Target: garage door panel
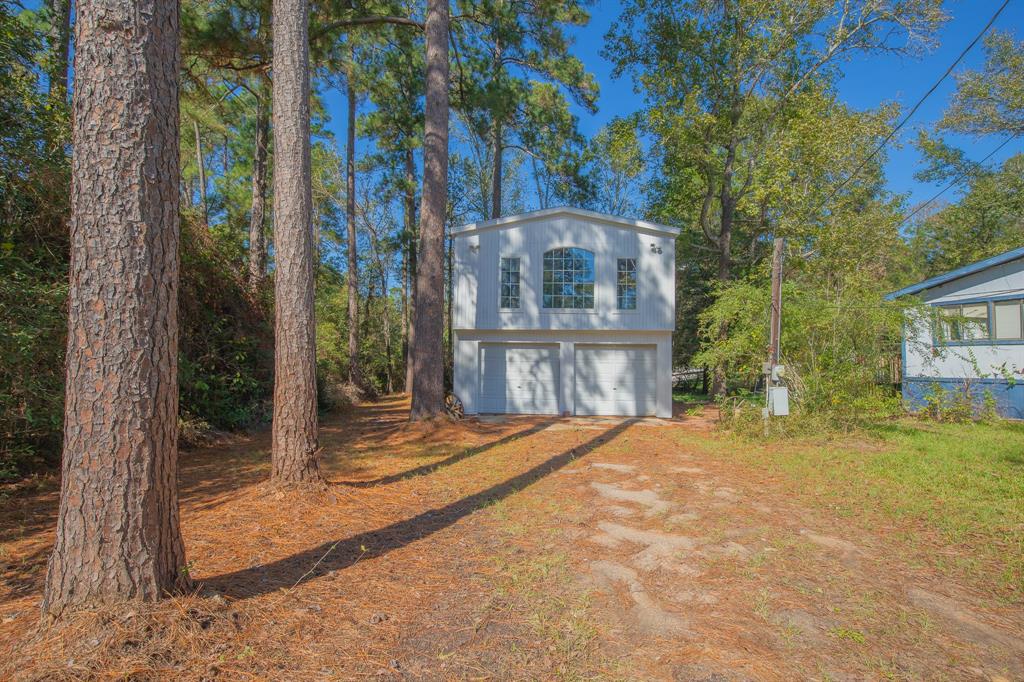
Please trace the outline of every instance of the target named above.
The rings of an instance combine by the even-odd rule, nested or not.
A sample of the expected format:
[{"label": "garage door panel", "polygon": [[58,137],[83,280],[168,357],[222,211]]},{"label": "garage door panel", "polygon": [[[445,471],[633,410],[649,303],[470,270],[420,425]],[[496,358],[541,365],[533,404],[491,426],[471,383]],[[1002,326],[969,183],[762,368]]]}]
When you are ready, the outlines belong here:
[{"label": "garage door panel", "polygon": [[558,401],[559,371],[557,346],[522,346],[511,344],[481,345],[480,394],[482,412],[538,414],[557,414],[559,410]]},{"label": "garage door panel", "polygon": [[577,414],[586,415],[641,416],[656,414],[656,349],[652,346],[577,346],[575,356],[575,405]]}]

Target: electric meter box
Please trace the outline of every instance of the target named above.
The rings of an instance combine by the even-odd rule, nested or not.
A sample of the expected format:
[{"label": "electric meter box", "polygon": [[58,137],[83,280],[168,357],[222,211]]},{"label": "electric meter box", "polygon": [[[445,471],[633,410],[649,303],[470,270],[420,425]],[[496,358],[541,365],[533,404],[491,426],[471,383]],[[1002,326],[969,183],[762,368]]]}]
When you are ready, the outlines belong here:
[{"label": "electric meter box", "polygon": [[770,413],[774,416],[789,416],[788,388],[784,386],[775,386],[769,388],[769,407]]}]

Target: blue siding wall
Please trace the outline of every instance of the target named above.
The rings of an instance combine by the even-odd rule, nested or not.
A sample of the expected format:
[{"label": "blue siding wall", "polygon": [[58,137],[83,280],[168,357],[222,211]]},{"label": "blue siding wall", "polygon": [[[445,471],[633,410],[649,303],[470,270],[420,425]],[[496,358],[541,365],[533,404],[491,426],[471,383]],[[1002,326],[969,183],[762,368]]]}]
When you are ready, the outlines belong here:
[{"label": "blue siding wall", "polygon": [[[976,404],[981,406],[987,390],[995,400],[998,413],[1005,418],[1024,419],[1024,382],[1017,382],[1012,385],[1003,379],[973,379],[970,385],[970,392]],[[927,407],[926,398],[932,391],[936,383],[949,393],[955,392],[960,393],[965,390],[964,379],[943,378],[937,379],[903,377],[902,392],[904,403],[913,412]]]}]

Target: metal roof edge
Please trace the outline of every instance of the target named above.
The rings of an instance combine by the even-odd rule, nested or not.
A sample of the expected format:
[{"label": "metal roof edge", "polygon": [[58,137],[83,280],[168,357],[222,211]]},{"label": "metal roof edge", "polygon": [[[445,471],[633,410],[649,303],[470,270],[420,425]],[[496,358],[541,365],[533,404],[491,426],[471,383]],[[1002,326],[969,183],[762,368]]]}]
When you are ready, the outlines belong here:
[{"label": "metal roof edge", "polygon": [[936,276],[887,294],[884,300],[893,300],[900,297],[917,293],[984,270],[999,265],[1019,259],[1024,257],[1024,247],[1020,247]]},{"label": "metal roof edge", "polygon": [[468,224],[459,227],[453,230],[452,235],[458,236],[495,228],[500,228],[531,220],[560,215],[567,215],[580,217],[612,225],[641,231],[654,232],[676,237],[681,232],[681,228],[642,220],[628,218],[574,207],[563,206],[526,212]]}]

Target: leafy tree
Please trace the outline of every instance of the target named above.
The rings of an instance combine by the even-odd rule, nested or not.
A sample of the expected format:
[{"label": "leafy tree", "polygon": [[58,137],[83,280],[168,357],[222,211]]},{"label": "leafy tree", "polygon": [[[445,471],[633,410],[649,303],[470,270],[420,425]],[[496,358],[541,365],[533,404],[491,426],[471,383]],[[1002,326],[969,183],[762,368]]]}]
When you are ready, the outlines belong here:
[{"label": "leafy tree", "polygon": [[1017,154],[1008,159],[997,169],[974,168],[966,178],[967,188],[959,202],[946,206],[927,216],[912,226],[910,243],[916,261],[922,269],[919,275],[928,277],[1019,247],[1024,241],[1024,154]]},{"label": "leafy tree", "polygon": [[1020,246],[1024,241],[1024,156],[1016,153],[995,170],[969,159],[965,151],[947,144],[940,135],[947,131],[981,137],[996,135],[1020,136],[1024,131],[1024,42],[1018,42],[1008,33],[994,33],[985,40],[986,59],[981,71],[965,71],[957,75],[957,89],[934,134],[922,131],[916,141],[926,164],[915,176],[918,180],[946,185],[966,183],[966,190],[958,203],[943,207],[920,219],[911,228],[911,246],[924,276],[937,274]]},{"label": "leafy tree", "polygon": [[[628,3],[620,19],[609,32],[605,54],[615,63],[615,75],[630,74],[648,104],[643,116],[661,154],[662,178],[654,192],[663,198],[659,213],[674,222],[699,224],[705,245],[717,259],[715,278],[722,283],[734,277],[736,266],[757,260],[761,238],[775,229],[772,218],[779,209],[758,186],[779,134],[787,130],[794,112],[794,98],[827,83],[842,60],[864,53],[913,53],[929,45],[945,17],[939,0],[810,2],[791,0],[767,4],[756,0],[689,0],[683,3],[658,0]],[[714,393],[725,391],[725,375],[720,366],[714,376]],[[722,343],[728,336],[727,325],[718,330]]]},{"label": "leafy tree", "polygon": [[639,199],[642,189],[641,184],[646,167],[645,156],[638,131],[637,121],[630,119],[615,118],[599,131],[590,142],[587,157],[591,169],[590,174],[595,193],[594,204],[597,210],[616,215],[628,215],[642,211]]},{"label": "leafy tree", "polygon": [[1015,40],[1012,34],[1007,32],[994,32],[985,39],[986,60],[981,71],[964,71],[957,75],[957,88],[950,105],[939,124],[940,129],[976,135],[998,134],[1015,135],[1024,134],[1024,42]]},{"label": "leafy tree", "polygon": [[586,109],[595,112],[598,89],[595,81],[578,59],[569,53],[570,42],[565,33],[567,27],[585,25],[590,19],[580,3],[547,1],[525,3],[513,0],[460,3],[455,42],[458,49],[455,65],[457,107],[474,135],[489,141],[490,199],[484,218],[498,217],[504,208],[502,194],[506,176],[503,164],[506,150],[518,149],[530,157],[538,181],[550,185],[549,191],[539,191],[542,204],[559,188],[567,197],[566,184],[578,179],[578,159],[584,142],[576,129],[577,121],[568,109],[565,93]]}]

